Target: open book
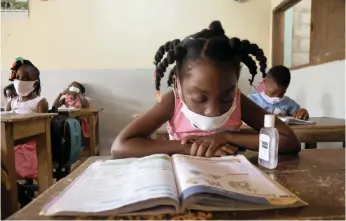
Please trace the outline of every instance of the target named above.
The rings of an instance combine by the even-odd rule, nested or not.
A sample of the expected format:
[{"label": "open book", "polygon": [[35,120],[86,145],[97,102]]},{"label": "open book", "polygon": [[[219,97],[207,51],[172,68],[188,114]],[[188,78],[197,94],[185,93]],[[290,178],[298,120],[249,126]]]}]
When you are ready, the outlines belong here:
[{"label": "open book", "polygon": [[61,215],[97,215],[102,216],[121,215],[168,214],[181,213],[188,209],[211,211],[263,210],[280,208],[306,206],[306,203],[272,180],[254,166],[243,155],[214,158],[205,158],[182,155],[176,155],[170,156],[162,154],[157,154],[141,158],[132,158],[126,159],[97,161],[89,166],[87,170],[59,195],[43,208],[40,214],[48,216]]},{"label": "open book", "polygon": [[315,124],[315,122],[311,121],[301,120],[296,118],[290,117],[280,117],[278,118],[287,124],[292,125],[308,125]]}]

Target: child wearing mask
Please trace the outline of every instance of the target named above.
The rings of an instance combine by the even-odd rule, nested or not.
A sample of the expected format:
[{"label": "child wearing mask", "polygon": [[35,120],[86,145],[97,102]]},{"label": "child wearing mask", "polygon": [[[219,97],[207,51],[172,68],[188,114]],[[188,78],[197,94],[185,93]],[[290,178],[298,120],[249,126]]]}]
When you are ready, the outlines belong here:
[{"label": "child wearing mask", "polygon": [[[12,81],[15,89],[18,96],[7,103],[5,110],[7,111],[11,111],[18,114],[43,113],[48,113],[48,103],[46,99],[40,95],[41,90],[40,75],[39,71],[29,60],[25,60],[22,58],[17,58],[11,69],[10,81]],[[15,166],[18,177],[23,178],[29,178],[36,179],[38,175],[37,164],[36,141],[31,139],[27,139],[25,140],[20,140],[20,144],[16,144],[14,149],[15,159]]]},{"label": "child wearing mask", "polygon": [[[241,93],[238,87],[241,63],[245,64],[249,69],[252,76],[250,83],[251,85],[257,72],[257,66],[252,56],[259,62],[261,72],[265,72],[267,60],[262,50],[255,44],[236,38],[228,39],[219,21],[213,21],[208,28],[187,37],[181,41],[177,39],[168,42],[160,47],[155,56],[155,80],[157,103],[146,113],[137,118],[123,129],[113,143],[111,153],[114,158],[135,157],[141,157],[153,154],[163,153],[168,154],[186,154],[204,157],[222,156],[229,154],[236,154],[238,147],[243,147],[247,149],[257,151],[258,149],[259,134],[239,132],[243,120],[248,125],[258,131],[263,127],[266,112]],[[293,131],[282,121],[276,119],[275,124],[280,136],[279,143],[279,153],[296,153],[300,151],[300,143]],[[149,136],[168,121],[168,130],[171,140],[152,140]],[[175,64],[168,77],[168,84],[173,89],[161,97],[160,92],[160,83],[168,67]]]},{"label": "child wearing mask", "polygon": [[6,86],[3,91],[4,95],[4,96],[8,102],[14,98],[18,96],[18,95],[15,89],[13,84],[10,84]]},{"label": "child wearing mask", "polygon": [[53,104],[53,106],[57,107],[58,108],[62,106],[63,105],[67,108],[88,108],[89,104],[88,100],[85,95],[85,89],[83,85],[78,82],[74,81],[65,90],[61,92],[55,100]]},{"label": "child wearing mask", "polygon": [[[10,84],[5,87],[4,86],[3,93],[6,100],[4,103],[7,104],[9,102],[14,98],[18,96],[16,92],[13,84]],[[5,111],[5,108],[1,108],[1,111]]]},{"label": "child wearing mask", "polygon": [[[74,81],[63,91],[58,95],[53,104],[54,107],[58,108],[64,105],[67,108],[89,108],[90,105],[88,99],[85,94],[85,88],[81,83]],[[80,118],[82,131],[85,138],[89,138],[90,136],[89,128],[89,124],[86,118],[82,117]]]},{"label": "child wearing mask", "polygon": [[306,120],[309,118],[309,114],[307,110],[303,108],[293,100],[287,96],[285,96],[286,91],[290,83],[291,77],[289,69],[285,66],[279,65],[280,66],[275,66],[270,69],[264,81],[264,92],[257,93],[248,95],[249,98],[262,108],[269,112],[278,116],[291,116],[299,119]]}]

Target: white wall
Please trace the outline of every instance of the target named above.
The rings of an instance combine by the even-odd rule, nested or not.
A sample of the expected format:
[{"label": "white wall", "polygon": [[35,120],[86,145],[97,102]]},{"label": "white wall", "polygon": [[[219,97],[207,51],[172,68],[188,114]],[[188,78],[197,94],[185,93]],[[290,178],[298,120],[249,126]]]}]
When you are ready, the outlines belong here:
[{"label": "white wall", "polygon": [[[153,62],[154,55],[159,46],[170,40],[183,37],[208,27],[209,23],[214,20],[220,20],[229,36],[236,36],[247,39],[258,44],[268,55],[269,41],[269,32],[270,0],[252,0],[242,4],[227,0],[173,0],[73,0],[50,0],[46,1],[31,0],[29,20],[22,21],[1,21],[1,36],[1,88],[8,84],[9,69],[15,57],[22,56],[31,60],[41,70],[42,95],[46,97],[51,105],[56,96],[72,81],[79,81],[85,85],[88,95],[94,99],[92,105],[105,108],[100,121],[102,152],[108,154],[111,143],[124,126],[132,120],[132,115],[144,112],[155,103],[155,94],[153,73],[154,69]],[[239,85],[244,92],[249,92],[248,79],[250,75],[245,68],[242,72]],[[162,81],[162,89],[166,90],[166,77]]]},{"label": "white wall", "polygon": [[252,0],[242,4],[229,0],[137,0],[50,0],[46,1],[38,0],[29,0],[29,19],[22,21],[1,21],[1,36],[1,69],[6,71],[12,63],[14,58],[21,56],[29,58],[42,70],[67,70],[133,68],[152,68],[154,54],[161,44],[176,38],[182,38],[205,28],[214,20],[220,20],[229,36],[236,36],[248,39],[259,44],[267,55],[268,49],[270,0]]},{"label": "white wall", "polygon": [[345,118],[345,60],[341,61],[337,61],[316,66],[309,67],[297,70],[291,72],[292,78],[287,94],[310,112],[310,116],[315,117],[319,117],[323,116],[328,117]]}]

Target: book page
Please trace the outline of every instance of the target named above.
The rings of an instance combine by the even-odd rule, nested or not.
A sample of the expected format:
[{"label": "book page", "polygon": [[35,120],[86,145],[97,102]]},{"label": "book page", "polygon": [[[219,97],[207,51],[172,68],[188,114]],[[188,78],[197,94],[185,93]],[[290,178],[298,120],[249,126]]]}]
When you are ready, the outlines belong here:
[{"label": "book page", "polygon": [[306,125],[315,124],[315,122],[314,121],[310,121],[302,120],[291,117],[280,117],[278,118],[287,124],[292,125]]},{"label": "book page", "polygon": [[279,198],[283,197],[287,198],[289,194],[275,184],[268,178],[265,176],[242,155],[213,158],[207,158],[178,155],[174,155],[172,158],[173,164],[175,171],[179,194],[181,195],[182,200],[197,193],[202,193],[215,194],[239,200],[242,200],[250,202],[268,204],[268,198]]},{"label": "book page", "polygon": [[[160,198],[172,198],[172,204],[178,204],[179,202],[171,160],[168,155],[158,154],[142,158],[138,158],[98,161],[94,163],[74,182],[62,193],[43,209],[42,213],[46,215],[63,214],[70,214],[69,212],[97,213],[116,209],[139,202],[143,202],[150,199],[155,199],[158,203]],[[147,208],[137,208],[137,210],[148,209]]]}]

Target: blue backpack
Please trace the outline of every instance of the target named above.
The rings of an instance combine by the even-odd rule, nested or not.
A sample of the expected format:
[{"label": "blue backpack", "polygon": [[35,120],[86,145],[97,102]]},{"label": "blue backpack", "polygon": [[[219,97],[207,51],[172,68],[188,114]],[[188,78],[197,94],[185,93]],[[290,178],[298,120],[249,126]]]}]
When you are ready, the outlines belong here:
[{"label": "blue backpack", "polygon": [[53,162],[58,163],[60,167],[68,167],[75,163],[78,159],[82,150],[82,141],[81,126],[78,120],[61,115],[57,115],[59,116],[54,116],[51,120],[51,134],[52,152]]}]

